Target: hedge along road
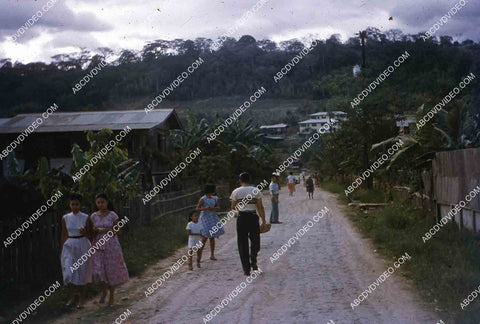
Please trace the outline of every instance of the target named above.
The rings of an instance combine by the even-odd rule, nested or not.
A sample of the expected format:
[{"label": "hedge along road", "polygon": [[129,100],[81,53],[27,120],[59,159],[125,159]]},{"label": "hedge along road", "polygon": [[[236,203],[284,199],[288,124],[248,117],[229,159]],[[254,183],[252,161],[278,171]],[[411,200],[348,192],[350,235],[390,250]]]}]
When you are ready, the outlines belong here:
[{"label": "hedge along road", "polygon": [[[378,256],[369,242],[361,237],[342,213],[334,195],[317,189],[313,200],[309,200],[303,186],[298,185],[296,195],[290,198],[284,188],[280,192],[280,220],[285,223],[273,226],[270,232],[261,235],[261,249],[258,260],[262,273],[225,306],[209,323],[276,323],[326,323],[332,320],[337,323],[436,323],[440,318],[422,302],[413,288],[396,272],[371,293],[368,298],[352,311],[350,303],[370,284],[391,265],[394,260],[385,260]],[[246,278],[243,274],[238,254],[234,218],[226,224],[226,233],[216,242],[216,261],[209,260],[209,242],[203,254],[202,268],[189,271],[187,266],[183,266],[152,295],[146,298],[144,290],[186,252],[186,248],[180,249],[172,256],[151,267],[140,277],[134,278],[119,290],[117,312],[108,312],[105,307],[89,302],[85,309],[66,315],[55,323],[74,323],[80,316],[83,323],[111,323],[118,314],[128,308],[131,312],[128,321],[135,323],[203,323],[203,318]],[[283,253],[277,261],[271,263],[270,257],[317,213],[326,207],[330,211]],[[266,210],[267,220],[271,210],[269,196],[265,194],[263,199]],[[416,256],[411,253],[412,261]],[[126,296],[129,300],[120,300]]]}]

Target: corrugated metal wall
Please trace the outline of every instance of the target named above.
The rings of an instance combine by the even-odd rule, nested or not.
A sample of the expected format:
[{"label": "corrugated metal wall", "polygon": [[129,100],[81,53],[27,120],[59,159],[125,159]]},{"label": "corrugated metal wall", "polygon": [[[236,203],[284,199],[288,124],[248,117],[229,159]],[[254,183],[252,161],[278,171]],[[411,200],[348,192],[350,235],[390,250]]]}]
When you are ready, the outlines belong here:
[{"label": "corrugated metal wall", "polygon": [[[466,195],[470,193],[473,189],[480,185],[480,148],[474,148],[470,149],[466,149],[437,153],[432,163],[433,189],[433,198],[437,204],[437,215],[438,219],[446,215],[452,207],[460,202],[465,200]],[[465,208],[454,218],[461,228],[466,228],[471,230],[480,231],[480,223],[475,219],[480,217],[480,195],[477,195],[470,203],[466,202]]]}]

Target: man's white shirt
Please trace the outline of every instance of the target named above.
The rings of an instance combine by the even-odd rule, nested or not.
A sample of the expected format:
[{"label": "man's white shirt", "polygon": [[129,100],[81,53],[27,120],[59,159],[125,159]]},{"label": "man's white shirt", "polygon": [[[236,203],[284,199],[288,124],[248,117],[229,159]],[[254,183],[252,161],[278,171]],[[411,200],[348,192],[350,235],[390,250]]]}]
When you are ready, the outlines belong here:
[{"label": "man's white shirt", "polygon": [[[237,208],[235,208],[239,211],[256,211],[256,200],[262,198],[262,194],[259,190],[252,186],[241,186],[232,191],[230,199],[237,201]],[[241,201],[250,194],[252,198],[251,200],[245,200],[246,204],[243,206],[238,204]]]}]

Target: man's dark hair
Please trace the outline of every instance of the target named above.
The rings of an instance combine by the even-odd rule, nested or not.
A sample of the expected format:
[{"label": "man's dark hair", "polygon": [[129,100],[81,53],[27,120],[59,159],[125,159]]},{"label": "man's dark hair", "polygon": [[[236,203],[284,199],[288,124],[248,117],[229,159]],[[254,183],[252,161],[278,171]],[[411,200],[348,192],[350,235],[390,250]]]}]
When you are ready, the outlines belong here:
[{"label": "man's dark hair", "polygon": [[244,183],[250,183],[251,181],[251,179],[249,173],[245,172],[244,172],[239,175],[239,180]]},{"label": "man's dark hair", "polygon": [[293,175],[293,172],[290,172],[290,175]]}]

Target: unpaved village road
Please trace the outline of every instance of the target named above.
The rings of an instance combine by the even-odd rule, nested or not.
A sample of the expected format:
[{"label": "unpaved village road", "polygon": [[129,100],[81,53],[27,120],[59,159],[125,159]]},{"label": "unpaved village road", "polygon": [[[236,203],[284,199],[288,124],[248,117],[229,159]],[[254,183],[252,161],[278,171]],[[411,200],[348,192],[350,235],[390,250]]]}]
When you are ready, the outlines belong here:
[{"label": "unpaved village road", "polygon": [[[359,235],[344,215],[334,195],[317,189],[314,200],[308,200],[303,185],[297,185],[297,191],[294,197],[289,197],[285,189],[281,190],[280,201],[280,219],[284,224],[272,225],[271,232],[261,235],[261,251],[259,255],[259,266],[264,273],[254,280],[209,322],[217,324],[240,323],[244,324],[285,323],[326,323],[333,320],[335,324],[351,323],[435,323],[440,319],[434,314],[433,307],[425,305],[405,278],[399,275],[401,268],[384,282],[353,311],[349,304],[397,259],[385,260],[374,252],[372,245]],[[55,323],[113,323],[118,316],[128,309],[132,313],[124,323],[203,323],[203,318],[245,279],[243,275],[237,249],[235,218],[226,225],[227,233],[217,241],[217,261],[209,260],[209,245],[205,251],[201,269],[188,270],[187,266],[183,266],[150,297],[145,297],[144,291],[149,286],[180,257],[186,252],[186,248],[179,250],[171,257],[149,268],[141,277],[135,278],[119,289],[118,303],[112,310],[90,301],[85,309],[71,313],[58,319]],[[331,211],[311,228],[274,263],[270,263],[270,256],[285,243],[320,210],[326,207]],[[270,198],[265,194],[264,203],[268,216],[270,212]]]}]

